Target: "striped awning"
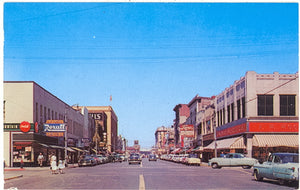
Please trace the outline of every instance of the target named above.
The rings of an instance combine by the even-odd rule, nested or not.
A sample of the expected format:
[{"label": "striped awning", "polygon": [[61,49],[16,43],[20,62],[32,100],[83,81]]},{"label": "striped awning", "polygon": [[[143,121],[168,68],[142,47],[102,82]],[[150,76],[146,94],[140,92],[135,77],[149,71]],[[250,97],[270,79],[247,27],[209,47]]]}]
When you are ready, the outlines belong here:
[{"label": "striped awning", "polygon": [[253,144],[251,145],[258,147],[299,147],[299,135],[291,134],[267,134],[269,135],[263,134],[257,134],[253,136]]},{"label": "striped awning", "polygon": [[[246,147],[244,143],[244,140],[242,136],[241,137],[229,138],[230,139],[217,140],[217,149],[245,149]],[[215,149],[215,141],[208,145],[209,146],[204,147],[204,149]]]}]

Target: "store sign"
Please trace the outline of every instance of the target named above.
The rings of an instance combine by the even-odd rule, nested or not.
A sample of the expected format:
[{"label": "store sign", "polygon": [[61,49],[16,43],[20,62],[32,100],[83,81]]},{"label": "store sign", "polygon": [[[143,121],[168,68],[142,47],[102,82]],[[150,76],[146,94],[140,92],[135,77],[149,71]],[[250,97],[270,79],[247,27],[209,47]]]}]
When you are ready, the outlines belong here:
[{"label": "store sign", "polygon": [[65,124],[60,124],[54,123],[50,124],[50,123],[47,124],[48,123],[44,124],[44,132],[64,132],[65,130]]},{"label": "store sign", "polygon": [[250,122],[249,125],[249,132],[286,132],[299,132],[299,126],[298,122],[261,122]]},{"label": "store sign", "polygon": [[217,130],[217,133],[216,134],[217,138],[229,136],[234,135],[241,134],[247,132],[247,127],[246,123],[242,123],[244,124],[237,125],[221,130]]},{"label": "store sign", "polygon": [[103,120],[103,113],[89,113],[90,116],[95,120]]},{"label": "store sign", "polygon": [[21,122],[19,127],[22,132],[26,132],[30,131],[31,126],[29,122],[25,121],[24,121],[22,122]]},{"label": "store sign", "polygon": [[64,132],[46,132],[46,134],[45,132],[46,136],[53,137],[64,137]]}]

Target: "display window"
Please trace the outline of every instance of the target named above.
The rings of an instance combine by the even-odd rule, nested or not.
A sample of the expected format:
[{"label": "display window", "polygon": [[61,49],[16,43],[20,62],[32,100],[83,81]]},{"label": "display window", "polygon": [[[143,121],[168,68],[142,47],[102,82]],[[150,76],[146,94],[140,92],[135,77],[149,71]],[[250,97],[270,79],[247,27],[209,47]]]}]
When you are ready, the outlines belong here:
[{"label": "display window", "polygon": [[34,162],[33,151],[32,142],[14,142],[13,145],[13,162],[21,162],[22,159],[23,161],[24,162]]}]

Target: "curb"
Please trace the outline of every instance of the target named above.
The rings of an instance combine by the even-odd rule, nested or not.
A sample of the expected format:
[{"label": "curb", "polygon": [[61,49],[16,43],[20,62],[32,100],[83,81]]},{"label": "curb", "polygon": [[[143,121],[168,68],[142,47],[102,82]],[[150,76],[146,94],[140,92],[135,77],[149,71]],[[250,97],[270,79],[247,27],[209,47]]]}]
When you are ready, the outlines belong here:
[{"label": "curb", "polygon": [[4,169],[4,171],[22,171],[26,169],[24,168],[6,168],[8,169]]},{"label": "curb", "polygon": [[23,177],[23,175],[20,175],[16,176],[3,179],[5,180],[9,180],[18,178]]}]

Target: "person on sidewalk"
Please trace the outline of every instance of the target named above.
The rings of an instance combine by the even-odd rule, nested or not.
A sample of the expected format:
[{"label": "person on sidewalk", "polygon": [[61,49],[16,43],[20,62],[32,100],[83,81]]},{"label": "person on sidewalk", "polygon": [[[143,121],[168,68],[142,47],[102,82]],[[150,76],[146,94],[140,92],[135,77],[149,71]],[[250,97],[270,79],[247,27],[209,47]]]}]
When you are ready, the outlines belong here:
[{"label": "person on sidewalk", "polygon": [[50,159],[51,168],[52,172],[52,174],[57,174],[56,171],[57,173],[57,168],[56,157],[54,153],[52,153],[52,155]]},{"label": "person on sidewalk", "polygon": [[64,174],[65,165],[65,161],[64,161],[60,159],[59,161],[58,168],[60,174]]},{"label": "person on sidewalk", "polygon": [[40,153],[38,157],[38,163],[40,167],[42,167],[44,159],[44,157],[42,153]]}]

